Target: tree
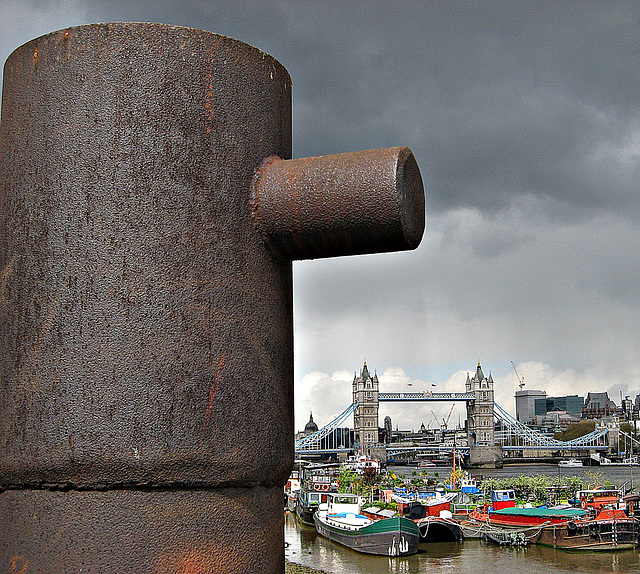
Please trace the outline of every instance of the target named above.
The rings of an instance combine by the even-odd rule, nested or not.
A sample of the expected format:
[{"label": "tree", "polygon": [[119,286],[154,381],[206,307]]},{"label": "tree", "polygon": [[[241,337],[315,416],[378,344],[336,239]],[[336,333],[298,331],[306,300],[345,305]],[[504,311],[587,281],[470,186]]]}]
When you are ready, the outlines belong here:
[{"label": "tree", "polygon": [[563,432],[556,432],[554,435],[554,439],[562,441],[569,441],[586,435],[594,431],[596,423],[595,421],[581,421],[574,425],[573,425]]}]

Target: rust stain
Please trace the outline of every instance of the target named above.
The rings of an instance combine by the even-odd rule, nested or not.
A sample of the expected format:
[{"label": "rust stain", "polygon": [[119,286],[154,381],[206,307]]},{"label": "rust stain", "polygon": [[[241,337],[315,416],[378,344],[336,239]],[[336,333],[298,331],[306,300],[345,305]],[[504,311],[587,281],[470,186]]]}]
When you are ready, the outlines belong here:
[{"label": "rust stain", "polygon": [[36,345],[32,359],[33,362],[40,353],[40,351],[50,332],[55,319],[58,315],[63,294],[67,291],[67,287],[63,286],[58,291],[54,300],[48,310],[37,338]]},{"label": "rust stain", "polygon": [[29,560],[17,555],[13,555],[10,561],[9,568],[9,574],[23,574],[27,571],[29,564]]},{"label": "rust stain", "polygon": [[213,104],[213,75],[212,71],[208,71],[206,79],[207,85],[205,96],[205,101],[204,105],[206,114],[206,132],[209,133],[211,132],[211,126],[213,118],[215,112]]},{"label": "rust stain", "polygon": [[13,272],[14,265],[15,263],[16,255],[14,254],[11,259],[8,263],[2,270],[0,274],[0,300],[4,301],[6,288],[7,283],[9,278]]},{"label": "rust stain", "polygon": [[234,566],[242,567],[242,563],[237,560],[237,554],[232,550],[227,547],[220,548],[211,546],[204,546],[206,547],[195,549],[183,549],[177,548],[168,552],[160,557],[154,570],[155,574],[201,574],[225,571],[231,573],[238,571]]},{"label": "rust stain", "polygon": [[222,355],[219,361],[215,376],[210,388],[209,393],[207,408],[206,410],[203,431],[206,430],[210,417],[211,410],[218,390],[222,374],[223,369],[225,365],[227,352],[225,351]]},{"label": "rust stain", "polygon": [[63,36],[63,41],[66,48],[66,60],[68,61],[70,58],[70,42],[69,42],[71,34],[70,30],[65,30]]},{"label": "rust stain", "polygon": [[177,572],[181,574],[199,574],[206,571],[208,566],[209,566],[207,558],[197,551],[192,551],[183,557],[178,566]]},{"label": "rust stain", "polygon": [[[214,100],[213,75],[213,63],[206,75],[206,87],[204,107],[206,114],[206,132],[210,133],[212,128],[213,118],[215,114]],[[212,44],[211,50],[212,54],[211,61],[214,62],[213,54],[218,48],[222,38],[217,37]]]}]

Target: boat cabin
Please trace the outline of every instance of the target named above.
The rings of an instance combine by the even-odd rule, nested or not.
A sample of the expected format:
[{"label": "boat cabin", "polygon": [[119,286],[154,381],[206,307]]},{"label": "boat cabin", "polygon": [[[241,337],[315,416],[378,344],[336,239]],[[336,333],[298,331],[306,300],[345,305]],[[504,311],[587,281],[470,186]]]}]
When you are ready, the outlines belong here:
[{"label": "boat cabin", "polygon": [[515,507],[515,492],[512,488],[508,490],[496,490],[492,491],[491,496],[492,503],[491,505],[494,511],[496,510],[500,510],[504,508],[511,508]]},{"label": "boat cabin", "polygon": [[628,515],[631,517],[635,517],[640,518],[640,495],[631,493],[623,497],[623,502],[627,510]]},{"label": "boat cabin", "polygon": [[323,502],[326,502],[327,496],[328,495],[324,493],[302,490],[298,494],[302,504],[310,507],[313,506],[317,506]]},{"label": "boat cabin", "polygon": [[620,494],[618,489],[614,487],[606,488],[602,487],[591,490],[581,490],[576,492],[576,498],[579,500],[581,508],[586,509],[592,509],[600,510],[605,507],[608,506],[618,507],[620,502]]},{"label": "boat cabin", "polygon": [[300,490],[300,479],[298,470],[293,470],[290,475],[285,487],[285,492],[294,492]]},{"label": "boat cabin", "polygon": [[361,500],[359,496],[353,494],[339,493],[329,493],[327,496],[327,510],[328,514],[351,513],[357,514],[360,512]]},{"label": "boat cabin", "polygon": [[363,456],[352,456],[354,455],[348,457],[346,461],[343,463],[342,467],[355,471],[358,474],[379,474],[381,466],[380,461]]},{"label": "boat cabin", "polygon": [[477,486],[477,479],[472,477],[466,477],[461,479],[461,492],[469,494],[478,494],[481,492]]}]

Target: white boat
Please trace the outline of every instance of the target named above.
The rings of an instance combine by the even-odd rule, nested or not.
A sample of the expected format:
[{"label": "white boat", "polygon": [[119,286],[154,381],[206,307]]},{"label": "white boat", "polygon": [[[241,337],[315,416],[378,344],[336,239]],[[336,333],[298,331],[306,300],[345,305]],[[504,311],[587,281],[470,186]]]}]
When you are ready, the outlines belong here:
[{"label": "white boat", "polygon": [[615,462],[609,459],[602,457],[600,462],[601,466],[640,466],[639,456],[634,456],[632,457],[626,458],[619,462]]},{"label": "white boat", "polygon": [[371,554],[394,556],[414,555],[417,551],[419,536],[418,526],[412,521],[403,517],[382,518],[381,520],[374,520],[360,514],[360,500],[358,496],[352,494],[336,493],[329,493],[327,503],[321,504],[313,516],[317,531],[322,536],[360,552]]},{"label": "white boat", "polygon": [[558,466],[561,467],[567,468],[567,467],[571,468],[572,467],[583,467],[583,462],[577,459],[573,458],[572,458],[568,460],[563,460],[559,461]]},{"label": "white boat", "polygon": [[341,466],[354,471],[358,474],[364,474],[365,472],[379,474],[380,470],[380,461],[366,457],[367,456],[350,456]]}]

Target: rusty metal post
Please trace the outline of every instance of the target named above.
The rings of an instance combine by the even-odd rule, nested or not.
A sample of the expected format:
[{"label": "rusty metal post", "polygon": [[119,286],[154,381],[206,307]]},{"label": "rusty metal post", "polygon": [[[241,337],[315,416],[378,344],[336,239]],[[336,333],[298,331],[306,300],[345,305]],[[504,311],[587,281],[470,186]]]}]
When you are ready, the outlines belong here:
[{"label": "rusty metal post", "polygon": [[285,69],[269,55],[235,40],[207,32],[165,25],[116,23],[79,26],[40,37],[15,50],[5,65],[0,141],[0,572],[281,573],[284,569],[282,492],[293,458],[292,259],[411,248],[419,244],[424,224],[424,198],[419,171],[410,152],[404,148],[290,161],[291,116],[290,79]]}]

